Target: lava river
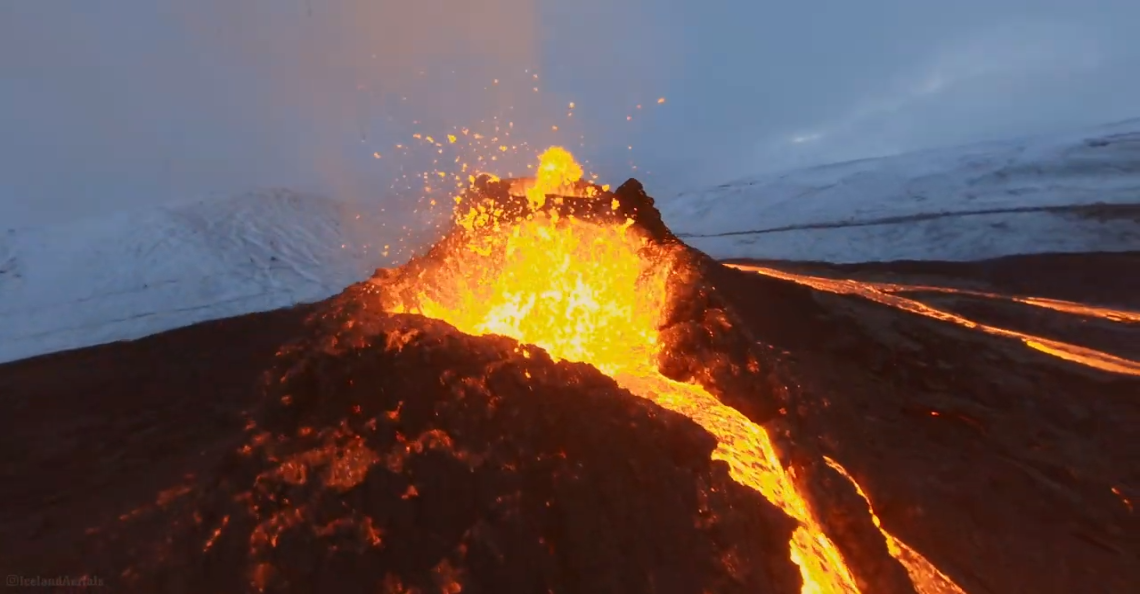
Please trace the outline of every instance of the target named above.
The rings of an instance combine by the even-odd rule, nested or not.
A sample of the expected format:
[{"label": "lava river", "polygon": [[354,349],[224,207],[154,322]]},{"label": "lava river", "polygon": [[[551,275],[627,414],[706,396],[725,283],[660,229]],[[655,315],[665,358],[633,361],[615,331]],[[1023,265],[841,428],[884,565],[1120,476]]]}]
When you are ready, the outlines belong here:
[{"label": "lava river", "polygon": [[[807,496],[802,485],[806,481],[777,449],[764,422],[758,423],[695,380],[678,381],[663,374],[663,355],[678,349],[662,331],[667,313],[685,296],[675,287],[686,284],[688,248],[675,239],[663,242],[650,236],[618,196],[579,181],[582,171],[567,151],[554,147],[544,154],[535,179],[511,185],[513,197],[493,199],[472,191],[457,199],[455,232],[437,246],[415,274],[405,274],[400,287],[385,306],[392,313],[416,313],[446,322],[471,335],[502,335],[545,349],[554,359],[588,363],[613,378],[630,392],[695,421],[718,440],[713,458],[727,463],[733,480],[756,491],[798,523],[789,544],[791,560],[799,567],[805,593],[876,591],[834,539],[816,507],[820,499]],[[961,592],[960,588],[919,554],[879,527],[868,502],[868,512],[892,556],[903,566],[917,592]],[[826,465],[850,479],[840,466],[828,458]],[[483,184],[498,182],[484,177]]]}]

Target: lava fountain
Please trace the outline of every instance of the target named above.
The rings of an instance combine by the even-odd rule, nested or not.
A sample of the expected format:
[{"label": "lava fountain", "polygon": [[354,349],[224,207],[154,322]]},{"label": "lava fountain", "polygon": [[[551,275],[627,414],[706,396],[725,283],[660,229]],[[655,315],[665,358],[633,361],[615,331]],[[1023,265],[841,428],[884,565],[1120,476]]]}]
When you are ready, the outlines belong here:
[{"label": "lava fountain", "polygon": [[[633,393],[695,421],[715,437],[719,444],[712,457],[728,464],[732,479],[758,492],[799,523],[789,544],[791,559],[800,569],[804,592],[915,591],[955,591],[909,581],[899,565],[894,565],[905,586],[885,575],[893,572],[862,568],[848,560],[853,546],[838,546],[803,487],[804,481],[762,424],[779,413],[772,395],[728,394],[743,385],[738,379],[758,376],[757,360],[746,357],[727,363],[723,352],[701,361],[692,360],[693,344],[714,352],[724,336],[735,332],[730,314],[707,306],[696,313],[697,325],[675,324],[680,314],[702,308],[692,287],[695,255],[666,229],[651,201],[634,180],[615,191],[581,181],[582,171],[568,151],[554,146],[543,154],[534,179],[503,181],[488,175],[472,179],[472,188],[456,199],[455,230],[424,256],[378,282],[387,287],[385,308],[391,313],[416,313],[447,322],[471,335],[499,334],[546,349],[553,359],[589,363]],[[751,396],[770,401],[767,405],[740,406]],[[929,573],[907,567],[912,579]]]}]

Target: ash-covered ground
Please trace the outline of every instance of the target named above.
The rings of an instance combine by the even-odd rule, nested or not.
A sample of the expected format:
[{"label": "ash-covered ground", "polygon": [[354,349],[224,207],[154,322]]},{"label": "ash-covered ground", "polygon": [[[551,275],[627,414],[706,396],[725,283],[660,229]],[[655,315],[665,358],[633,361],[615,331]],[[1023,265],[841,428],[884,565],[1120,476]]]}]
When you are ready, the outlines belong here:
[{"label": "ash-covered ground", "polygon": [[[321,304],[207,323],[135,341],[51,355],[0,367],[0,446],[6,454],[0,477],[0,570],[25,577],[94,576],[114,590],[144,592],[800,592],[802,577],[789,557],[789,537],[797,523],[758,493],[733,481],[725,464],[709,460],[717,441],[695,422],[631,394],[588,364],[552,361],[542,350],[500,337],[474,337],[422,316],[386,314],[380,306],[388,273]],[[724,267],[675,243],[688,257],[686,298],[667,317],[668,345],[660,366],[670,377],[696,381],[770,431],[788,464],[795,466],[834,539],[867,592],[906,591],[905,575],[872,525],[870,511],[851,485],[819,462],[825,456],[840,462],[865,491],[884,527],[923,555],[967,592],[1132,592],[1140,583],[1140,527],[1132,507],[1140,488],[1138,377],[1093,369],[1028,348],[1022,343],[906,313],[881,304]],[[1136,309],[1135,296],[1118,268],[1122,255],[1028,256],[992,275],[993,265],[885,264],[870,270],[787,268],[794,272],[919,284],[932,282],[1000,292],[1033,286],[1037,296],[1081,300],[1081,292],[1040,281],[1063,262],[1079,268],[1097,292],[1086,301]],[[1088,318],[1089,333],[1073,327],[1073,314],[1018,305],[959,306],[987,320],[1128,356],[1137,325]],[[659,241],[674,242],[651,207],[610,212],[633,217]]]}]

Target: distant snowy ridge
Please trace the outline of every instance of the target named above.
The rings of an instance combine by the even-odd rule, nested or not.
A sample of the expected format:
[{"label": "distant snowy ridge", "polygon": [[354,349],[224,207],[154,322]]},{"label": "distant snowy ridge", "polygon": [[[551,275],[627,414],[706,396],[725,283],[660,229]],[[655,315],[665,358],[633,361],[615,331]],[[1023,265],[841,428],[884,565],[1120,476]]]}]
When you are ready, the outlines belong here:
[{"label": "distant snowy ridge", "polygon": [[717,258],[763,258],[841,262],[882,261],[906,259],[975,260],[1025,253],[1140,250],[1140,118],[1076,133],[1004,142],[995,142],[814,167],[742,180],[660,201],[665,222],[689,243]]},{"label": "distant snowy ridge", "polygon": [[378,266],[389,264],[380,245],[384,220],[376,214],[359,213],[336,201],[282,190],[268,190],[225,199],[196,202],[33,229],[0,230],[0,362],[57,351],[135,338],[207,320],[272,309],[323,299],[366,277]]}]

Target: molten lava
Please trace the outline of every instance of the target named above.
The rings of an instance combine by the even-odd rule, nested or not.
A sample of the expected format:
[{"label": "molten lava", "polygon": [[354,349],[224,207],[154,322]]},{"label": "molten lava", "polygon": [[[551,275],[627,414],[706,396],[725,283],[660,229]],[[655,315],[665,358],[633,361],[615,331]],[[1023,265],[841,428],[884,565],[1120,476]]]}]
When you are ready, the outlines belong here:
[{"label": "molten lava", "polygon": [[424,315],[446,321],[463,331],[475,335],[500,334],[547,349],[556,358],[592,363],[606,374],[631,373],[643,374],[656,355],[656,323],[665,298],[665,277],[658,271],[648,270],[638,253],[648,248],[648,242],[628,227],[601,227],[573,219],[555,222],[551,216],[542,213],[517,221],[496,233],[472,239],[472,243],[444,263],[444,269],[436,272],[436,279],[447,279],[446,284],[424,288],[413,309]]},{"label": "molten lava", "polygon": [[841,554],[820,526],[808,504],[780,462],[765,430],[697,385],[679,383],[662,376],[657,369],[658,329],[667,300],[668,258],[629,221],[607,224],[538,211],[551,192],[576,185],[583,172],[565,149],[553,148],[544,153],[535,181],[525,190],[530,210],[504,219],[504,207],[489,201],[467,204],[460,200],[456,215],[457,225],[466,231],[463,240],[453,245],[438,269],[421,278],[422,284],[411,302],[398,304],[393,310],[415,312],[451,323],[460,330],[473,335],[500,334],[546,349],[553,358],[590,363],[632,392],[694,420],[717,438],[719,445],[713,457],[728,462],[733,479],[757,491],[801,523],[790,544],[792,560],[801,568],[804,592],[857,592],[855,581]]},{"label": "molten lava", "polygon": [[560,147],[551,147],[541,157],[539,166],[536,172],[535,183],[524,191],[532,210],[540,209],[545,203],[547,194],[555,194],[562,188],[573,185],[581,179],[583,171],[568,151]]},{"label": "molten lava", "polygon": [[726,264],[733,268],[793,282],[818,290],[847,295],[857,295],[866,299],[904,311],[996,336],[1018,340],[1028,347],[1063,360],[1112,373],[1135,376],[1140,376],[1140,362],[1086,347],[977,322],[960,315],[939,309],[916,300],[903,297],[901,293],[922,291],[959,294],[1007,300],[1066,313],[1099,318],[1122,323],[1134,323],[1140,319],[1140,314],[1123,310],[1117,310],[1056,300],[1028,297],[1014,297],[978,291],[972,291],[946,287],[900,285],[892,283],[878,283],[800,275],[764,267],[740,264]]}]

